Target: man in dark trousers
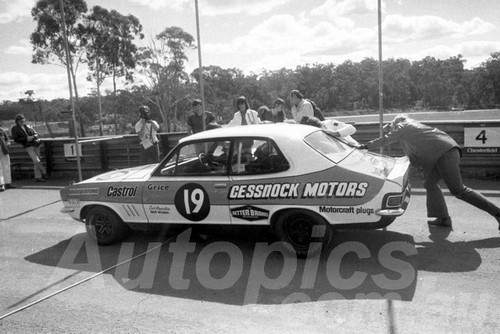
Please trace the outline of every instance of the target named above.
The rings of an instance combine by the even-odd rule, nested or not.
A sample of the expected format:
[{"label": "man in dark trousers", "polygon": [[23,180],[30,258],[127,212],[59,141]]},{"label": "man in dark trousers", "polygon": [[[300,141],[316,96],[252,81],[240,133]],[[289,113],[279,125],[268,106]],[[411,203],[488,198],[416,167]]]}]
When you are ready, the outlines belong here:
[{"label": "man in dark trousers", "polygon": [[462,179],[459,166],[461,155],[461,148],[449,135],[439,129],[428,126],[411,119],[405,114],[398,114],[390,124],[388,133],[381,137],[358,146],[363,149],[370,149],[387,145],[394,142],[400,142],[405,153],[410,159],[411,163],[423,167],[424,171],[424,186],[427,192],[427,216],[437,218],[427,223],[432,226],[451,227],[452,223],[443,194],[437,182],[443,179],[451,193],[456,197],[494,216],[500,226],[500,208],[480,193],[464,185]]},{"label": "man in dark trousers", "polygon": [[44,182],[47,177],[47,174],[45,166],[42,163],[40,159],[40,140],[38,139],[36,131],[30,126],[26,122],[26,118],[22,115],[17,115],[15,119],[16,124],[12,127],[11,131],[12,137],[14,141],[21,144],[25,149],[29,155],[34,164],[34,173],[36,182]]},{"label": "man in dark trousers", "polygon": [[[214,115],[210,112],[203,110],[202,101],[198,99],[194,99],[192,103],[193,110],[192,114],[188,116],[187,122],[188,128],[188,135],[189,135],[203,131],[205,129],[206,131],[209,124],[215,122]],[[203,112],[205,115],[205,127],[203,127]]]}]

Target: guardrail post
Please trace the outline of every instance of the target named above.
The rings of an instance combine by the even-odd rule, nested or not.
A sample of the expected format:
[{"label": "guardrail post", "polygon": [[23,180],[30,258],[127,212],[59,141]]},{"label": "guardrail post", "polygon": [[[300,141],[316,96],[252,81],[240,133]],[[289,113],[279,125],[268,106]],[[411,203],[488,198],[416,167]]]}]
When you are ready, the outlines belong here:
[{"label": "guardrail post", "polygon": [[100,152],[101,164],[101,169],[103,172],[108,170],[109,164],[108,151],[108,147],[106,139],[101,141],[99,141]]}]

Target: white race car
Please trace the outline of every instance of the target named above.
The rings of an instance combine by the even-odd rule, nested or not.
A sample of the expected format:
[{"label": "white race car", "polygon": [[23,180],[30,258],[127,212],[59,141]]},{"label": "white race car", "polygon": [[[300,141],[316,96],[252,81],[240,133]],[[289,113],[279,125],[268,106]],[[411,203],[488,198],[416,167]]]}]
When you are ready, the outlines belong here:
[{"label": "white race car", "polygon": [[410,198],[409,161],[406,157],[394,158],[356,149],[315,127],[295,124],[265,124],[253,126],[230,127],[206,131],[181,139],[178,145],[157,165],[149,165],[108,172],[69,186],[60,191],[64,206],[61,211],[86,224],[88,232],[104,245],[120,241],[131,227],[141,224],[212,224],[255,225],[270,224],[279,237],[294,248],[298,255],[305,255],[308,251],[315,252],[328,242],[337,228],[380,228],[388,225],[405,211]]}]

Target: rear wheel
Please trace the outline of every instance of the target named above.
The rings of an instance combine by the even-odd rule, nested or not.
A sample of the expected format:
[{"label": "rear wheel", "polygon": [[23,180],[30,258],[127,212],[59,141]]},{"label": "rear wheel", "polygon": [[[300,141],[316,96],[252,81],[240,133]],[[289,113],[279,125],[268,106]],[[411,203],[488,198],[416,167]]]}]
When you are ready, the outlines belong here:
[{"label": "rear wheel", "polygon": [[88,234],[100,245],[109,245],[123,239],[126,235],[128,231],[128,226],[110,209],[103,207],[95,207],[89,211],[86,221],[86,229]]},{"label": "rear wheel", "polygon": [[302,257],[319,253],[331,240],[333,234],[332,229],[321,217],[309,212],[297,210],[291,210],[284,213],[279,217],[274,225],[274,230],[281,240],[285,242],[292,247],[295,252],[298,256]]}]

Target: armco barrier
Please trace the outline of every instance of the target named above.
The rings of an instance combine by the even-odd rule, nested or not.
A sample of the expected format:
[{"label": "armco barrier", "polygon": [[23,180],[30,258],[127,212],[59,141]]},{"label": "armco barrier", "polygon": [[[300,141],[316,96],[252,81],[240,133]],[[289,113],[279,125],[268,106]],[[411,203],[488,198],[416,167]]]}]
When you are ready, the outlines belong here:
[{"label": "armco barrier", "polygon": [[[125,135],[116,137],[96,138],[80,138],[82,150],[81,168],[84,179],[101,173],[110,170],[136,166],[140,165],[140,152],[139,141],[136,135]],[[77,176],[77,165],[75,160],[65,157],[64,150],[64,144],[69,144],[75,142],[70,138],[63,138],[59,139],[43,139],[42,152],[49,173],[53,176],[70,176],[74,178]],[[496,153],[471,153],[464,147],[461,163],[462,172],[466,176],[482,178],[500,178],[500,148],[497,148]],[[500,120],[495,121],[429,121],[424,123],[442,130],[446,132],[456,140],[459,145],[464,146],[464,129],[468,127],[485,128],[489,127],[500,128]],[[20,144],[13,143],[11,147],[11,164],[14,178],[19,177],[33,177],[33,166],[29,157]],[[372,122],[361,122],[354,124],[358,132],[352,136],[361,143],[377,138],[379,134],[379,124]],[[162,156],[166,155],[186,133],[180,132],[176,133],[165,133],[159,134],[161,141],[160,145]],[[399,144],[393,144],[384,148],[384,154],[392,156],[402,156],[403,152]]]},{"label": "armco barrier", "polygon": [[[137,166],[140,165],[140,144],[137,135],[125,135],[123,136],[97,137],[91,137],[79,138],[79,144],[81,147],[81,163],[82,177],[85,179],[90,177],[110,170]],[[73,144],[74,149],[74,139],[70,138],[57,138],[53,139],[46,138],[42,139],[41,151],[42,159],[46,166],[48,174],[55,177],[62,176],[66,176],[76,178],[78,173],[76,158],[68,157],[64,150],[66,144]],[[10,151],[11,169],[13,178],[33,178],[33,165],[28,155],[22,146],[19,144],[12,142]],[[160,151],[162,158],[178,143],[179,139],[185,136],[186,132],[179,132],[177,133],[163,133],[159,134],[160,142]]]}]

